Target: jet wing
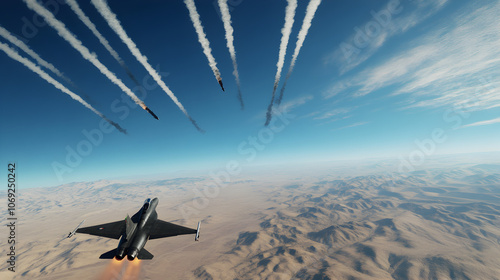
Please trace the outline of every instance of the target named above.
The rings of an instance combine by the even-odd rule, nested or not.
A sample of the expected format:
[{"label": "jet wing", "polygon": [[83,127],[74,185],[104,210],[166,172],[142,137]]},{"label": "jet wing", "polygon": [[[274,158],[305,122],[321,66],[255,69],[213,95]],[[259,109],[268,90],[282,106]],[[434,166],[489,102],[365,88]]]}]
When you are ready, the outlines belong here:
[{"label": "jet wing", "polygon": [[103,224],[87,227],[77,229],[76,233],[81,233],[99,236],[108,238],[119,239],[124,232],[125,230],[125,220],[120,220],[122,221],[118,221],[110,223]]},{"label": "jet wing", "polygon": [[159,220],[157,220],[151,231],[149,239],[155,239],[168,237],[187,234],[196,234],[197,230],[196,229],[192,229],[171,223],[165,221]]}]

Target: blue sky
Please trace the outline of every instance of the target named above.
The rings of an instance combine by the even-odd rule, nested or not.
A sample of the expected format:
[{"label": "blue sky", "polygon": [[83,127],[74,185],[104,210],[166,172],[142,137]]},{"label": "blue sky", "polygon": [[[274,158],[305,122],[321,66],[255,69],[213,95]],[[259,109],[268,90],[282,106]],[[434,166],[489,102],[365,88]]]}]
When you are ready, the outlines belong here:
[{"label": "blue sky", "polygon": [[[433,131],[442,129],[441,143],[436,142],[432,154],[500,151],[500,50],[499,1],[491,1],[323,1],[316,12],[285,93],[281,108],[294,117],[276,118],[275,131],[264,127],[266,109],[271,97],[287,1],[228,1],[234,30],[234,42],[245,108],[240,110],[231,59],[226,45],[224,29],[215,1],[195,1],[206,34],[227,92],[220,90],[201,48],[185,4],[180,1],[109,1],[109,5],[130,37],[190,114],[207,133],[199,133],[167,95],[152,79],[92,5],[80,0],[81,7],[122,58],[146,91],[146,95],[136,92],[159,117],[159,122],[134,104],[116,85],[112,83],[21,1],[1,1],[0,6],[0,25],[24,41],[33,50],[64,73],[77,87],[72,87],[48,71],[54,77],[129,132],[126,136],[115,130],[107,134],[100,129],[101,118],[0,51],[2,85],[0,153],[2,166],[14,160],[18,165],[20,187],[51,186],[71,182],[175,172],[179,170],[217,169],[232,160],[248,165],[385,157],[407,157],[419,147],[415,141],[433,140]],[[99,60],[131,89],[136,87],[120,66],[64,2],[42,1]],[[280,87],[284,80],[309,0],[299,2],[285,60]],[[85,134],[97,132],[102,133],[92,144]],[[256,145],[250,143],[254,136],[258,141]]]}]

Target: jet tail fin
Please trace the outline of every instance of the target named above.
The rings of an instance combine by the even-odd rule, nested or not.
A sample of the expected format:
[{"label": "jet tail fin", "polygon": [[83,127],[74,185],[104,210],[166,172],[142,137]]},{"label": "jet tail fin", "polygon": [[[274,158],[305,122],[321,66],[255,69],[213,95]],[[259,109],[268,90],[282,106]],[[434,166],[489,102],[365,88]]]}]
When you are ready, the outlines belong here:
[{"label": "jet tail fin", "polygon": [[116,255],[116,248],[114,249],[109,251],[102,254],[99,258],[100,259],[113,259]]},{"label": "jet tail fin", "polygon": [[154,256],[148,251],[144,248],[142,248],[138,254],[137,258],[140,259],[148,259],[148,260],[153,258]]},{"label": "jet tail fin", "polygon": [[128,214],[127,213],[127,217],[125,219],[125,223],[126,225],[125,230],[126,236],[130,236],[130,235],[134,228],[134,224],[135,225],[131,218],[130,218]]}]

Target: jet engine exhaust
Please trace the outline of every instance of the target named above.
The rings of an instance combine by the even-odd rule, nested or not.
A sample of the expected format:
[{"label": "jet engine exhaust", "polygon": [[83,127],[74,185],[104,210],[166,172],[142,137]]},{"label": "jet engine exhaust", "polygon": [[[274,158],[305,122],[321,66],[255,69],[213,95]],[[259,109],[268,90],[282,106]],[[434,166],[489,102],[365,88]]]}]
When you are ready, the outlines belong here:
[{"label": "jet engine exhaust", "polygon": [[141,270],[141,261],[137,258],[132,261],[129,261],[127,265],[127,267],[124,274],[123,280],[136,280],[140,279],[139,277]]},{"label": "jet engine exhaust", "polygon": [[136,280],[140,279],[139,277],[141,270],[141,261],[136,258],[130,261],[124,261],[113,258],[108,264],[104,270],[101,274],[97,279],[102,280],[116,279],[117,280]]},{"label": "jet engine exhaust", "polygon": [[127,259],[130,261],[133,261],[135,258],[136,260],[136,258],[138,254],[138,250],[137,249],[133,249],[129,251],[127,255]]},{"label": "jet engine exhaust", "polygon": [[112,259],[105,268],[104,270],[98,278],[99,280],[120,279],[121,279],[121,272],[125,262],[116,259]]}]

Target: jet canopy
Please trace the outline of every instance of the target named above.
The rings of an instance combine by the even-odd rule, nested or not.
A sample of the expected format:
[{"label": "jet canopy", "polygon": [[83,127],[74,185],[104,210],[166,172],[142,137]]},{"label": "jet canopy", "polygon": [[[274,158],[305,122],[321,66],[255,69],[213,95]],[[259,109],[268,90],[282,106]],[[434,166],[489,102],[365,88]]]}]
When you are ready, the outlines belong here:
[{"label": "jet canopy", "polygon": [[144,208],[144,211],[146,211],[149,207],[151,200],[150,198],[149,198],[145,200],[143,208]]}]

